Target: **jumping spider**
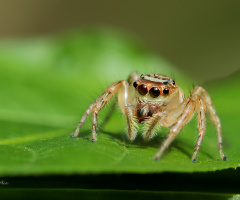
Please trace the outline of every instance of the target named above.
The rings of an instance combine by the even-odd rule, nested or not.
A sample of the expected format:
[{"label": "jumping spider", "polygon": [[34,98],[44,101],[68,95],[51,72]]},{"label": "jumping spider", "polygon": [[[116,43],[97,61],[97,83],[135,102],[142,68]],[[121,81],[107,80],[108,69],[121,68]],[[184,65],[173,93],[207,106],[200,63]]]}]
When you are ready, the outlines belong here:
[{"label": "jumping spider", "polygon": [[220,120],[213,105],[211,98],[204,88],[198,86],[193,89],[189,97],[187,99],[180,87],[178,87],[174,80],[166,76],[158,74],[147,74],[139,75],[133,72],[130,76],[128,81],[119,81],[111,85],[97,98],[95,102],[91,104],[84,114],[75,131],[72,135],[72,137],[77,137],[80,129],[86,120],[89,114],[92,113],[92,142],[97,141],[96,133],[96,129],[98,113],[113,96],[118,92],[118,102],[122,113],[126,116],[128,128],[128,139],[131,141],[135,139],[138,127],[137,123],[144,124],[143,133],[144,140],[150,140],[155,134],[154,129],[156,129],[158,125],[171,128],[168,136],[162,144],[154,158],[157,161],[162,155],[164,151],[171,143],[183,127],[185,125],[191,120],[191,119],[197,109],[198,123],[198,127],[199,133],[194,153],[193,152],[192,161],[196,162],[198,152],[206,130],[206,118],[205,114],[206,110],[209,112],[211,121],[215,126],[217,130],[218,140],[218,147],[222,160],[226,160],[226,157],[223,152],[222,147],[222,140]]}]

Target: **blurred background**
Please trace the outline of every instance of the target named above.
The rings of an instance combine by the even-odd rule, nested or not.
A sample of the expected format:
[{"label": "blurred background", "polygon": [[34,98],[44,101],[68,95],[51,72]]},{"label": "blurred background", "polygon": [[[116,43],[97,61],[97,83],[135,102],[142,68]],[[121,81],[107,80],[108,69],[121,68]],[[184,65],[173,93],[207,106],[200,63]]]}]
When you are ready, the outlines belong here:
[{"label": "blurred background", "polygon": [[0,40],[12,38],[25,38],[52,35],[76,29],[83,30],[90,27],[105,27],[122,31],[127,33],[141,41],[147,48],[159,55],[161,55],[174,65],[184,70],[188,74],[206,81],[222,77],[233,73],[239,69],[240,63],[240,14],[239,10],[240,6],[240,1],[220,1],[216,0],[206,1],[177,0],[165,1],[161,0],[143,1],[119,1],[103,0],[99,1],[93,0],[30,0],[13,0],[9,1],[5,0],[0,0]]},{"label": "blurred background", "polygon": [[[212,171],[240,166],[239,134],[239,95],[240,57],[240,1],[228,0],[195,1],[187,0],[113,1],[105,0],[0,0],[0,156],[0,176],[52,174],[92,173],[133,172],[161,172],[166,171],[177,172]],[[166,156],[164,162],[152,163],[152,157],[159,145],[158,140],[154,143],[137,142],[128,146],[123,133],[126,124],[118,109],[110,120],[99,135],[100,141],[94,149],[89,141],[91,129],[91,117],[82,129],[80,138],[73,141],[69,136],[73,132],[85,110],[108,85],[125,78],[136,69],[141,73],[160,73],[170,75],[184,91],[189,93],[198,80],[211,83],[203,84],[212,98],[223,125],[223,141],[229,161],[223,162],[219,159],[215,129],[208,125],[205,143],[202,147],[201,160],[198,165],[189,163],[197,136],[196,131],[196,117],[185,129],[173,147],[173,151]],[[110,103],[107,110],[99,112],[100,125],[111,106]],[[225,179],[221,179],[224,183],[230,183]],[[159,134],[159,142],[163,137]],[[178,69],[184,72],[182,76]],[[131,153],[126,153],[125,147]]]}]

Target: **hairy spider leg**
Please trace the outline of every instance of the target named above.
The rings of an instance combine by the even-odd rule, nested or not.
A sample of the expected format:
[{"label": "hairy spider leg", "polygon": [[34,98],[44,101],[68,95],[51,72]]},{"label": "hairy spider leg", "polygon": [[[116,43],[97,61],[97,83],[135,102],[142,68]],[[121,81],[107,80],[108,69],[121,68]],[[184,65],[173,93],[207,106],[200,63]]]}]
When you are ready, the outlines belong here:
[{"label": "hairy spider leg", "polygon": [[131,107],[126,107],[125,110],[125,114],[127,119],[128,129],[128,138],[131,142],[132,141],[136,138],[137,132],[138,127],[136,118],[133,116],[133,112]]},{"label": "hairy spider leg", "polygon": [[146,141],[150,139],[155,135],[154,131],[156,128],[158,124],[159,126],[160,121],[163,120],[163,115],[162,113],[158,113],[156,114],[155,114],[147,120],[144,124],[143,132],[143,136]]},{"label": "hairy spider leg", "polygon": [[[187,122],[189,122],[193,115],[195,110],[195,104],[194,100],[190,97],[186,100],[187,102],[183,110],[183,111],[179,117],[178,117],[176,122],[172,127],[170,131],[168,136],[162,144],[154,158],[156,160],[158,160],[162,155],[165,150],[171,143],[178,134],[183,127]],[[183,103],[184,105],[184,102]]]},{"label": "hairy spider leg", "polygon": [[133,113],[134,107],[132,104],[132,98],[130,90],[131,90],[129,84],[126,82],[124,82],[119,90],[118,99],[120,108],[125,116],[126,116],[128,128],[128,138],[131,142],[132,141],[136,138],[137,132],[138,127],[136,118],[135,118]]},{"label": "hairy spider leg", "polygon": [[128,78],[128,82],[129,84],[134,82],[136,80],[140,78],[140,76],[137,72],[133,72],[133,74],[132,72]]},{"label": "hairy spider leg", "polygon": [[196,87],[195,87],[192,93],[193,95],[196,94],[202,97],[202,98],[206,105],[206,107],[210,115],[210,118],[212,122],[215,126],[217,131],[218,141],[218,147],[220,155],[222,159],[223,160],[227,160],[227,158],[223,152],[222,141],[222,132],[221,123],[219,118],[216,112],[216,110],[213,104],[212,100],[210,96],[205,89],[199,86],[198,86]]},{"label": "hairy spider leg", "polygon": [[108,111],[105,117],[104,118],[104,119],[99,126],[101,129],[104,127],[112,116],[116,107],[117,107],[117,101],[118,103],[117,98],[113,97],[114,98],[112,103],[108,110]]},{"label": "hairy spider leg", "polygon": [[195,99],[198,115],[198,127],[199,133],[197,141],[195,148],[195,150],[192,157],[192,161],[195,162],[196,162],[197,156],[198,150],[199,152],[200,146],[201,144],[206,131],[206,114],[205,116],[206,107],[204,102],[200,96],[196,95],[195,94],[196,101]]},{"label": "hairy spider leg", "polygon": [[77,127],[75,131],[72,135],[73,138],[77,137],[80,129],[86,120],[89,114],[92,113],[93,118],[92,119],[92,142],[96,141],[97,139],[96,131],[97,123],[98,112],[102,109],[105,105],[116,93],[122,85],[124,85],[128,84],[127,81],[119,81],[109,86],[103,93],[103,94],[98,97],[95,102],[90,105],[84,114]]},{"label": "hairy spider leg", "polygon": [[[104,119],[104,120],[100,125],[101,128],[103,128],[107,122],[108,122],[112,115],[114,111],[117,106],[118,100],[117,98],[114,98],[114,102],[111,105],[107,114]],[[138,73],[134,72],[132,73],[131,73],[128,79],[128,83],[130,84],[139,78],[141,76]]]}]

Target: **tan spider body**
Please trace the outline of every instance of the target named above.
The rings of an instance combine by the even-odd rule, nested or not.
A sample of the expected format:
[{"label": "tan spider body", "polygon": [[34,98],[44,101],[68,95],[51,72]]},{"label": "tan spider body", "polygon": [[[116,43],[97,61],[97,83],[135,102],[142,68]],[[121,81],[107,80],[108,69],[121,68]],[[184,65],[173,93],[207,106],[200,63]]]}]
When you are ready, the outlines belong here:
[{"label": "tan spider body", "polygon": [[186,98],[183,92],[172,79],[166,76],[157,74],[147,74],[139,76],[137,73],[132,73],[128,81],[119,81],[109,86],[104,92],[94,103],[90,105],[80,121],[76,130],[71,136],[76,138],[81,127],[90,113],[93,115],[92,122],[92,141],[97,141],[96,130],[98,113],[111,98],[118,92],[118,102],[122,113],[126,116],[128,127],[128,139],[131,141],[135,139],[138,127],[137,123],[144,123],[143,136],[146,141],[155,135],[154,129],[155,129],[159,126],[170,127],[170,131],[168,136],[161,146],[154,158],[157,160],[161,157],[164,151],[171,143],[183,127],[185,125],[191,120],[196,110],[198,115],[198,126],[199,134],[194,153],[192,157],[192,161],[196,162],[197,155],[206,130],[206,118],[205,114],[206,110],[209,112],[212,123],[214,124],[217,130],[219,151],[222,159],[226,161],[226,157],[223,152],[222,147],[221,125],[220,120],[216,112],[209,94],[201,87],[195,87],[188,98]]}]

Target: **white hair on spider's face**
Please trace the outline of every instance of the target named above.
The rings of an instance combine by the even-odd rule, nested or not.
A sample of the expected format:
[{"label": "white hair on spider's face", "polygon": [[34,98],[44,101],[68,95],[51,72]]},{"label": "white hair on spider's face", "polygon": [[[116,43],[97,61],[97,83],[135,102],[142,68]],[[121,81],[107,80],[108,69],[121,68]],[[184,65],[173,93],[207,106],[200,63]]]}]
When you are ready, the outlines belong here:
[{"label": "white hair on spider's face", "polygon": [[163,83],[167,84],[165,83],[173,84],[174,86],[175,82],[175,81],[169,77],[165,76],[166,75],[156,74],[143,74],[139,77],[142,79],[148,80],[154,82]]}]

